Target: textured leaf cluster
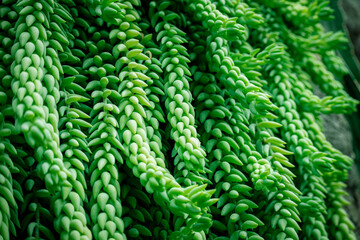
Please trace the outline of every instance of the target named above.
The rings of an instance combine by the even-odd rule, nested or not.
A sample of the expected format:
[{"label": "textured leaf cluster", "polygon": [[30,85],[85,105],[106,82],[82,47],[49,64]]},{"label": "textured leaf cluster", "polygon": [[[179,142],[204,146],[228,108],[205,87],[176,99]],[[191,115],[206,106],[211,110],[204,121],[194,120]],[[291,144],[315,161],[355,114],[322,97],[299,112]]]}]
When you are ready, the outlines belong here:
[{"label": "textured leaf cluster", "polygon": [[[332,11],[327,0],[255,0],[74,0],[3,0],[0,7],[0,239],[72,239],[76,240],[175,239],[253,240],[268,239],[280,240],[291,239],[355,239],[354,226],[343,208],[346,204],[344,186],[353,160],[331,146],[324,136],[320,114],[355,112],[358,101],[351,98],[344,89],[341,80],[348,70],[336,53],[347,40],[343,32],[326,32],[319,22],[332,19]],[[326,97],[316,96],[313,90],[319,87]]]}]

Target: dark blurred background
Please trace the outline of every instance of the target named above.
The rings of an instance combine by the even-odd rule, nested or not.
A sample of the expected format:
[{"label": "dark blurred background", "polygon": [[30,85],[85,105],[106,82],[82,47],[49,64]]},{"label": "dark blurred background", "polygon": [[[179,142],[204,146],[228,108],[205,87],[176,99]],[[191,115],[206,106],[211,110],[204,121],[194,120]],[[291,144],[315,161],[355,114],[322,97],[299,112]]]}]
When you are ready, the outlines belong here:
[{"label": "dark blurred background", "polygon": [[[338,149],[354,159],[354,164],[349,177],[347,191],[350,194],[346,197],[350,204],[346,208],[356,228],[355,230],[357,238],[360,240],[360,153],[360,105],[357,112],[349,116],[335,114],[322,116],[324,123],[324,127],[325,133],[329,141]],[[350,75],[346,76],[343,82],[349,93],[355,98],[360,100],[360,66],[359,62],[360,56],[360,0],[331,0],[331,4],[335,12],[335,19],[325,25],[329,30],[334,31],[344,30],[350,39],[347,49],[339,52],[350,71]]]},{"label": "dark blurred background", "polygon": [[360,59],[360,0],[342,0],[340,4],[341,8],[342,6],[346,26],[349,32],[349,35],[354,47],[355,53],[358,59]]}]

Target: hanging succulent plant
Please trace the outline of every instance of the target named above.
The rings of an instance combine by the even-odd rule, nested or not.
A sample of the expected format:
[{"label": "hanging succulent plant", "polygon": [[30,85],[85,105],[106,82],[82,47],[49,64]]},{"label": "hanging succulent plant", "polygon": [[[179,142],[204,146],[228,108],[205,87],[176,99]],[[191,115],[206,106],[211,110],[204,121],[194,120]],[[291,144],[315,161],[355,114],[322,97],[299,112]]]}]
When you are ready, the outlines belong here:
[{"label": "hanging succulent plant", "polygon": [[[348,72],[336,52],[346,40],[342,33],[326,32],[319,22],[332,18],[327,1],[285,1],[165,0],[67,1],[3,0],[0,6],[0,203],[0,239],[179,239],[354,239],[354,227],[342,207],[346,204],[344,188],[352,160],[332,147],[323,134],[319,113],[349,113],[356,110],[358,101],[351,98],[339,80]],[[326,96],[321,98],[314,94],[314,85],[318,85]]]}]

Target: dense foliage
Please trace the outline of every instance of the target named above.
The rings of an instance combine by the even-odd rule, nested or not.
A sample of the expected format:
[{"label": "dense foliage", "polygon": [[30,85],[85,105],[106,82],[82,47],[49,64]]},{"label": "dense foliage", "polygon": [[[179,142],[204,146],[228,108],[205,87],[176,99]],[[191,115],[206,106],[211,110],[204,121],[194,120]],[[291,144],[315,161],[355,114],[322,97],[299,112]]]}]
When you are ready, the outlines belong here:
[{"label": "dense foliage", "polygon": [[[130,0],[3,0],[0,9],[0,239],[218,239],[275,239],[354,239],[354,227],[343,208],[346,204],[344,186],[352,160],[331,146],[324,136],[320,114],[349,113],[356,110],[357,101],[351,98],[342,87],[341,80],[348,71],[335,51],[346,41],[344,34],[325,31],[320,23],[330,19],[332,12],[326,0],[162,0],[150,1]],[[326,97],[313,95],[318,86]]]}]

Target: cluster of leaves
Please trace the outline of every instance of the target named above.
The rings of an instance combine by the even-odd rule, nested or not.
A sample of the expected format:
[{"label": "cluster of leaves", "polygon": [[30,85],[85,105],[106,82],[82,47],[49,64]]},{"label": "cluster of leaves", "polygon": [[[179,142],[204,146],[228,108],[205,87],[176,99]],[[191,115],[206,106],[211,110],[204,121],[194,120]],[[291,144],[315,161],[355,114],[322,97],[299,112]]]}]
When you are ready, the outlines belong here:
[{"label": "cluster of leaves", "polygon": [[[127,0],[106,1],[100,0],[3,0],[0,8],[0,239],[218,239],[322,239],[354,239],[354,227],[343,208],[346,204],[344,186],[352,160],[332,147],[323,134],[319,113],[349,113],[356,110],[357,101],[348,95],[339,81],[348,71],[335,52],[346,40],[343,33],[325,32],[319,21],[331,19],[331,11],[326,0],[307,1],[229,0],[155,0],[151,1]],[[327,95],[323,99],[313,94],[316,85]]]}]

